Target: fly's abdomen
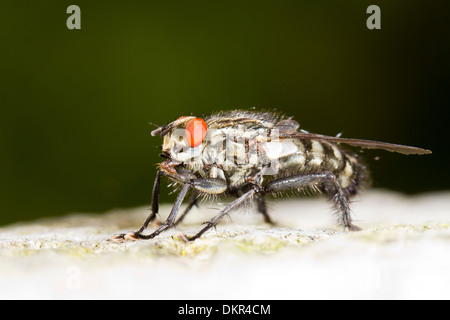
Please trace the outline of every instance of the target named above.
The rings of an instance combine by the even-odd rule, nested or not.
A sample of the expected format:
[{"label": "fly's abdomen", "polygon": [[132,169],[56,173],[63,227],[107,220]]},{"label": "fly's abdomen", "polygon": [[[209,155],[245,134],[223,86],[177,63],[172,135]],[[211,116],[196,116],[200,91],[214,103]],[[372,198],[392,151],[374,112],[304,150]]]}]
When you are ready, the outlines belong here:
[{"label": "fly's abdomen", "polygon": [[367,171],[365,165],[361,163],[359,158],[346,152],[336,144],[328,142],[316,140],[305,140],[301,142],[304,146],[306,153],[306,159],[304,165],[304,172],[317,172],[330,171],[334,173],[341,187],[347,190],[350,195],[354,195],[362,187],[367,184]]},{"label": "fly's abdomen", "polygon": [[368,175],[366,166],[357,158],[351,155],[344,155],[344,164],[341,170],[336,173],[337,178],[341,186],[348,191],[350,195],[355,195],[360,189],[365,187],[368,183]]}]

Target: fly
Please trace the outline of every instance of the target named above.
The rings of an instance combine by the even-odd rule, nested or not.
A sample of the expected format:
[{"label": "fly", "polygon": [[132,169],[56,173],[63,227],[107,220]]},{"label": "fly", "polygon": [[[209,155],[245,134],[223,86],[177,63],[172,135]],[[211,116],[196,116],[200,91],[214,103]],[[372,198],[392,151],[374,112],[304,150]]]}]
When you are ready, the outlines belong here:
[{"label": "fly", "polygon": [[[341,145],[346,145],[372,149],[378,149],[405,154],[432,154],[429,150],[414,147],[375,141],[328,136],[308,132],[300,128],[299,122],[276,113],[237,110],[233,111],[215,113],[203,119],[192,116],[184,116],[151,132],[153,136],[160,135],[163,139],[163,143],[161,157],[165,159],[159,166],[153,188],[151,213],[140,229],[133,233],[116,235],[111,239],[118,241],[129,239],[152,239],[164,231],[181,222],[202,195],[216,197],[229,196],[234,199],[203,227],[197,234],[186,238],[194,241],[217,224],[226,215],[235,209],[249,202],[253,201],[267,223],[272,223],[266,204],[266,196],[282,194],[287,191],[300,192],[307,190],[316,191],[326,196],[332,203],[338,215],[338,223],[347,230],[361,230],[352,223],[349,204],[350,198],[369,185],[368,169],[358,154],[349,151]],[[156,217],[159,207],[160,180],[162,176],[166,177],[181,189],[167,219],[159,228],[148,234],[143,233]],[[184,211],[179,215],[181,205],[190,192],[190,199]]]}]

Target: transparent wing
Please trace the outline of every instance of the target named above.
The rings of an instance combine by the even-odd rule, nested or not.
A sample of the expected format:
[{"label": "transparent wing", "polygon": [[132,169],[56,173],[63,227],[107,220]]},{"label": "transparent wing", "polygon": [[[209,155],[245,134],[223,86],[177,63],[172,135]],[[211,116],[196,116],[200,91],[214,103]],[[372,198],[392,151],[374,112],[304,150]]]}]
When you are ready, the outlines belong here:
[{"label": "transparent wing", "polygon": [[380,149],[384,150],[408,155],[413,154],[421,155],[425,154],[429,154],[433,153],[430,150],[414,147],[396,144],[387,143],[383,142],[367,140],[335,137],[311,133],[301,132],[291,133],[293,134],[280,135],[280,138],[288,138],[311,139],[322,140],[345,144],[359,147],[369,149]]}]

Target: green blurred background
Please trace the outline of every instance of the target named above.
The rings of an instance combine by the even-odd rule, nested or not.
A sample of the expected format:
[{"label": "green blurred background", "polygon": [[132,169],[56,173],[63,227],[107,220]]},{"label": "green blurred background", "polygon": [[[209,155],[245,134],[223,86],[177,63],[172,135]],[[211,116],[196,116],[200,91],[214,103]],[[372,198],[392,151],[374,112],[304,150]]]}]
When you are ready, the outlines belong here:
[{"label": "green blurred background", "polygon": [[[184,114],[204,115],[213,111],[240,108],[275,108],[297,119],[305,130],[331,135],[342,131],[345,137],[373,139],[428,148],[435,152],[430,156],[406,156],[380,151],[364,151],[374,176],[374,186],[411,194],[448,189],[450,180],[448,143],[449,71],[450,46],[448,11],[444,1],[334,1],[69,1],[2,1],[0,7],[1,111],[0,122],[1,207],[0,224],[77,212],[102,212],[113,208],[150,205],[150,197],[161,140],[149,134],[153,127],[147,123],[165,124]],[[81,8],[81,30],[67,30],[67,6],[75,4]],[[377,4],[381,9],[381,30],[367,30],[367,6]],[[162,188],[162,202],[172,201],[174,196]]]}]

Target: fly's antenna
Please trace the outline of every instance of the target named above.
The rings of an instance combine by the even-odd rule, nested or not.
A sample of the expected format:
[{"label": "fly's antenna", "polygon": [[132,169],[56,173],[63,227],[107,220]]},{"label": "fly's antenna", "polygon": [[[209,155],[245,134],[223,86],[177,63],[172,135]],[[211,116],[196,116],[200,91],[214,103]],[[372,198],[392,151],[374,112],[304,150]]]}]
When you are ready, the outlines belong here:
[{"label": "fly's antenna", "polygon": [[160,126],[155,124],[151,122],[149,122],[147,123],[157,128],[161,127]]}]

